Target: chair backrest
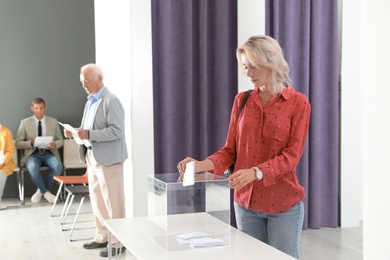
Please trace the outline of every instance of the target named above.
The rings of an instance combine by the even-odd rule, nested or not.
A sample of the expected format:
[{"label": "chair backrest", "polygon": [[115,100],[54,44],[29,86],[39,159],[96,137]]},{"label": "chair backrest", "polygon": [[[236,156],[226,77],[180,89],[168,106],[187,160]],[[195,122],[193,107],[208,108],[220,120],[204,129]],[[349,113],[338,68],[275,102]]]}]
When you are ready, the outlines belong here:
[{"label": "chair backrest", "polygon": [[64,139],[63,152],[63,160],[64,168],[68,169],[75,168],[85,168],[87,167],[86,163],[84,163],[80,162],[78,154],[78,145],[74,140],[68,139]]}]

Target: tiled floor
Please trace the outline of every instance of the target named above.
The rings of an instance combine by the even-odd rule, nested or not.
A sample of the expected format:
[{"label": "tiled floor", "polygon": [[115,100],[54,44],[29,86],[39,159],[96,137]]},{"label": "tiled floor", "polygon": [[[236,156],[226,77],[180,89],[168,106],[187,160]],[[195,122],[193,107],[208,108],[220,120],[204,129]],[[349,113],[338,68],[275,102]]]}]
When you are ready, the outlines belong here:
[{"label": "tiled floor", "polygon": [[[99,256],[100,249],[87,250],[82,247],[83,244],[92,240],[95,230],[89,200],[85,200],[72,236],[73,242],[70,241],[70,229],[75,214],[69,215],[65,223],[63,232],[59,217],[64,203],[57,204],[53,212],[56,216],[52,217],[50,211],[53,206],[42,199],[40,203],[32,204],[27,197],[25,205],[20,205],[16,199],[3,199],[3,204],[7,205],[8,209],[0,211],[0,259],[8,260],[25,260],[29,259],[34,260],[52,260],[107,259]],[[80,198],[76,198],[70,212],[76,213]],[[135,259],[130,252],[125,252],[120,259]]]},{"label": "tiled floor", "polygon": [[[63,231],[58,216],[52,217],[50,212],[52,205],[43,200],[37,204],[31,204],[30,198],[26,198],[26,205],[20,205],[16,198],[7,198],[2,201],[9,208],[0,211],[0,259],[21,260],[58,260],[67,259],[75,260],[82,259],[104,259],[99,256],[100,249],[88,250],[82,248],[83,243],[88,242],[93,238],[94,232],[94,225],[92,221],[92,216],[90,204],[88,198],[84,203],[81,214],[78,219],[78,223],[72,237],[75,241],[71,243],[68,230]],[[300,255],[302,260],[359,260],[363,259],[363,248],[362,227],[345,229],[335,228],[322,228],[317,230],[311,229],[303,231],[302,236]],[[67,220],[64,229],[70,229],[74,215],[70,215]],[[128,251],[123,254],[121,259],[135,259],[133,255]],[[62,209],[63,203],[60,203],[55,207],[54,214],[59,215]],[[76,212],[80,198],[76,198],[71,211]]]}]

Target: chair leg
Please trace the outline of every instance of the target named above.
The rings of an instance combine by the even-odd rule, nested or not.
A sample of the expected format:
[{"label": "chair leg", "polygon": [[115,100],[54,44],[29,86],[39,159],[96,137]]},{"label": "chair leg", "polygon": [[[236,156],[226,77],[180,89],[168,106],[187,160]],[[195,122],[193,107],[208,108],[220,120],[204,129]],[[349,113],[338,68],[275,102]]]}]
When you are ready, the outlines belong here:
[{"label": "chair leg", "polygon": [[[63,185],[63,190],[61,192],[61,197],[63,201],[66,195],[66,190],[65,189],[66,185],[67,184]],[[66,172],[66,168],[64,166],[64,176],[67,176]]]},{"label": "chair leg", "polygon": [[75,195],[72,194],[71,197],[71,199],[67,207],[66,213],[65,214],[63,218],[63,220],[61,224],[64,224],[68,214],[70,208],[73,202]]},{"label": "chair leg", "polygon": [[[56,197],[51,210],[51,213],[53,213],[54,208],[56,204],[61,193],[62,188],[63,184],[63,182],[61,182],[57,192]],[[55,215],[51,214],[52,217]]]},{"label": "chair leg", "polygon": [[77,220],[78,216],[80,212],[80,210],[83,204],[85,198],[84,195],[83,195],[80,202],[77,212],[72,225],[70,233],[70,241],[73,241],[72,238],[73,231]]},{"label": "chair leg", "polygon": [[70,193],[68,193],[67,198],[64,204],[62,212],[60,218],[60,222],[61,224],[63,223],[62,219],[63,221],[64,214],[66,210],[70,200],[72,194]]},{"label": "chair leg", "polygon": [[17,172],[17,179],[19,194],[19,202],[23,205],[25,203],[24,198],[24,172],[25,171],[21,170]]}]

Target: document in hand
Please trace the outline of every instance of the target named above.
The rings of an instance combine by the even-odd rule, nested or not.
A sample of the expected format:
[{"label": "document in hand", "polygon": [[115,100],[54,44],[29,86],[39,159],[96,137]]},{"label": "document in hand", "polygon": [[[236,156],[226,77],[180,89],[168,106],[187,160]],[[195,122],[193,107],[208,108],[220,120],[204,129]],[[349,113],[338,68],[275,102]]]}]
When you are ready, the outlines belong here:
[{"label": "document in hand", "polygon": [[37,136],[35,139],[34,143],[34,147],[43,148],[48,148],[48,143],[53,141],[53,136]]},{"label": "document in hand", "polygon": [[78,137],[77,130],[70,125],[68,124],[64,124],[60,122],[58,122],[61,126],[72,133],[72,136],[76,143],[80,145],[91,146],[90,142],[87,140],[83,140]]},{"label": "document in hand", "polygon": [[195,161],[191,161],[186,164],[186,168],[183,179],[183,186],[187,186],[194,185],[195,181]]}]

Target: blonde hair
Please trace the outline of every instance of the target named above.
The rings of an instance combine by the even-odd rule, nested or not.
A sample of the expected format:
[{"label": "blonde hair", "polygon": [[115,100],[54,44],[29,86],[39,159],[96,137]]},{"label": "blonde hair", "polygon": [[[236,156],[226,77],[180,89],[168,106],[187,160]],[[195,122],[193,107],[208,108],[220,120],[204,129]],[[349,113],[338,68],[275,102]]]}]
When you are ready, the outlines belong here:
[{"label": "blonde hair", "polygon": [[254,68],[258,68],[260,65],[269,68],[271,71],[270,79],[267,85],[268,91],[275,95],[282,92],[283,88],[281,86],[286,84],[290,82],[289,75],[289,67],[284,57],[283,52],[279,44],[276,40],[271,37],[267,36],[263,36],[257,35],[249,38],[241,47],[236,50],[236,55],[241,71],[244,72],[244,68],[241,59],[242,54],[246,56],[249,62]]}]

